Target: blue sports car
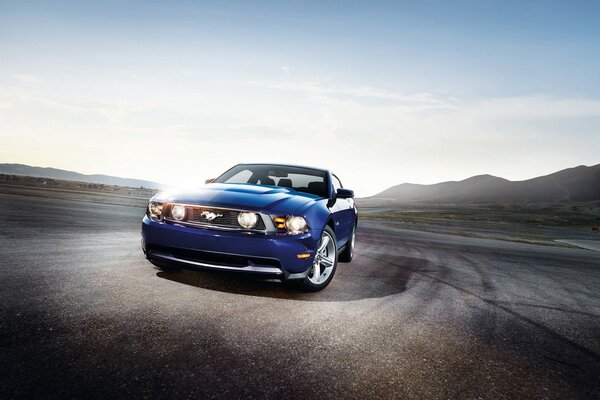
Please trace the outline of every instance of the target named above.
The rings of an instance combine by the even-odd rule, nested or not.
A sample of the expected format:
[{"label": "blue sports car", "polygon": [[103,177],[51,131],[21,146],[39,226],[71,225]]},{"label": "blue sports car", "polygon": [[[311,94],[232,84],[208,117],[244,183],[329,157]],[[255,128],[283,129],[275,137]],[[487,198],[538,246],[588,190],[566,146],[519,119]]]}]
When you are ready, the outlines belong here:
[{"label": "blue sports car", "polygon": [[306,291],[318,291],[327,286],[334,276],[338,262],[350,262],[353,256],[357,223],[357,210],[353,200],[354,192],[343,187],[339,178],[328,170],[290,165],[260,164],[238,164],[215,179],[209,179],[204,187],[191,191],[157,194],[150,201],[142,226],[142,248],[147,259],[159,268],[167,269],[192,267],[252,273],[288,281],[297,281]]}]

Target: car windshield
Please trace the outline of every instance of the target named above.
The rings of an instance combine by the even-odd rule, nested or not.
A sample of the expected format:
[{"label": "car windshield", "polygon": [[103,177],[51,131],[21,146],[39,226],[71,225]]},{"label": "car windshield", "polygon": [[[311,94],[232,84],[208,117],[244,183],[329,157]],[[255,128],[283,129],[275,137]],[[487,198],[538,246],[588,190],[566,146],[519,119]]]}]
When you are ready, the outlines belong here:
[{"label": "car windshield", "polygon": [[217,183],[237,183],[261,185],[285,187],[298,191],[308,193],[322,197],[327,197],[327,175],[326,171],[300,167],[278,165],[258,164],[241,164],[232,168],[213,181]]}]

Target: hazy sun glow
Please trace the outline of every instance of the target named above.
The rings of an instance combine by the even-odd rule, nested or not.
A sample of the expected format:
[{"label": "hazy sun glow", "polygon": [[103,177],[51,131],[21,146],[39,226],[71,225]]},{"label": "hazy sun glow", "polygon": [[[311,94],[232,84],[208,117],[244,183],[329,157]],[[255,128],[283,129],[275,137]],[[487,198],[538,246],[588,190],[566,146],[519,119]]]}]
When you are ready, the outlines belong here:
[{"label": "hazy sun glow", "polygon": [[200,184],[239,162],[286,162],[331,168],[359,196],[368,196],[400,182],[430,183],[488,173],[519,180],[577,165],[600,162],[600,67],[598,3],[530,4],[503,2],[497,5],[469,4],[400,5],[395,2],[349,6],[342,3],[263,4],[259,5],[188,2],[142,3],[110,3],[64,2],[21,5],[17,2],[2,4],[0,12],[0,162],[14,162],[158,181],[178,185]]}]

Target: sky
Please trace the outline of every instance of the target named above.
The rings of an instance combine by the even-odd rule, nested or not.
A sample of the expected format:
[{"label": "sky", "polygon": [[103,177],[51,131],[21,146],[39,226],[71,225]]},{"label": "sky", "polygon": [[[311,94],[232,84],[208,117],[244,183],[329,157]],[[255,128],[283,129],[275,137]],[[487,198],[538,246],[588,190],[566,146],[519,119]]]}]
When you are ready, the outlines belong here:
[{"label": "sky", "polygon": [[573,166],[600,164],[600,2],[486,1],[299,2],[106,1],[0,2],[0,161],[151,180],[174,185],[201,183],[240,162],[282,162],[331,168],[359,196],[370,196],[401,182],[426,184],[490,174],[513,180],[523,180]]}]

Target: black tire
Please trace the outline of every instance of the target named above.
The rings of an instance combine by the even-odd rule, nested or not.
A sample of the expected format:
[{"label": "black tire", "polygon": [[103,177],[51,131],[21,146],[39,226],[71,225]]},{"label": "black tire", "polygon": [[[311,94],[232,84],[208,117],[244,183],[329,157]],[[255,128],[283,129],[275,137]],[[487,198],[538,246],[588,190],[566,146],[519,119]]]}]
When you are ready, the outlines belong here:
[{"label": "black tire", "polygon": [[[323,253],[323,262],[319,262],[319,266],[321,273],[318,278],[314,277],[314,270],[316,263],[312,266],[308,276],[300,282],[300,288],[305,291],[310,292],[316,292],[321,290],[328,286],[335,274],[338,260],[338,251],[337,242],[333,230],[327,225],[323,231],[321,239],[317,247],[317,251],[314,258],[319,257],[319,249],[325,239],[324,238],[328,235],[329,237]],[[331,270],[330,267],[325,267],[321,270],[322,266],[330,265],[328,264],[332,262]],[[324,279],[321,281],[318,279]]]},{"label": "black tire", "polygon": [[354,253],[355,244],[356,226],[357,226],[356,221],[354,225],[353,225],[349,240],[344,249],[339,255],[339,262],[347,263],[352,261]]}]

